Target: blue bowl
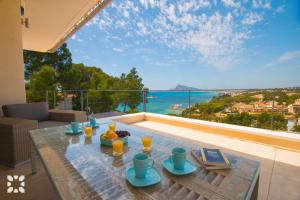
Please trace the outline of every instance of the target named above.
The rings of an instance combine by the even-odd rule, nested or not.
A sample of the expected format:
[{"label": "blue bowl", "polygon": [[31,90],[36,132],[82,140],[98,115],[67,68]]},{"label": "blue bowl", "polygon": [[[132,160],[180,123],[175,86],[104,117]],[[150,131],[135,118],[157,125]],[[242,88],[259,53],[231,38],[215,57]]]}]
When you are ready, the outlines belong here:
[{"label": "blue bowl", "polygon": [[[103,133],[100,137],[100,139],[101,145],[108,146],[112,146],[112,140],[102,138]],[[123,140],[124,144],[127,144],[128,142],[128,136],[127,136],[123,138],[119,138],[117,139]]]}]

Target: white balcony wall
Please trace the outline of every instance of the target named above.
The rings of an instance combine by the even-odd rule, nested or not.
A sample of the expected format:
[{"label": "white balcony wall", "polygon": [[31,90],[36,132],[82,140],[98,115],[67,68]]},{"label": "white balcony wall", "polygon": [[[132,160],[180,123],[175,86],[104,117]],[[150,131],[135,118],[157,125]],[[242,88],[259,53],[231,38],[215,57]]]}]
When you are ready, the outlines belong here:
[{"label": "white balcony wall", "polygon": [[[21,103],[26,102],[24,75],[23,57],[22,42],[21,21],[20,14],[20,0],[0,0],[0,108],[4,104]],[[0,109],[0,117],[2,114],[2,109]]]}]

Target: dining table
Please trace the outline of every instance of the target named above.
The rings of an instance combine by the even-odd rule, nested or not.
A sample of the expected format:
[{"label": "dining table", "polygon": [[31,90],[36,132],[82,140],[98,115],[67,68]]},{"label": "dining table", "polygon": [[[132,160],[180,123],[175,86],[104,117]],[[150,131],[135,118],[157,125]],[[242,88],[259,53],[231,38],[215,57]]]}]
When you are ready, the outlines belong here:
[{"label": "dining table", "polygon": [[[66,134],[67,126],[54,127],[34,130],[30,131],[30,135],[35,149],[58,195],[62,199],[102,199],[107,200],[122,199],[140,199],[163,200],[167,199],[190,200],[218,200],[257,199],[258,193],[260,169],[260,163],[254,160],[224,152],[231,164],[231,169],[219,170],[205,170],[194,158],[190,152],[194,149],[199,149],[199,142],[190,139],[186,139],[153,130],[122,123],[116,121],[116,130],[129,131],[128,143],[124,145],[124,153],[120,156],[113,156],[113,149],[109,146],[101,145],[100,136],[108,130],[108,125],[113,121],[109,120],[104,121],[98,120],[99,127],[93,129],[92,137],[86,138],[84,133],[76,135],[70,135]],[[138,187],[132,186],[126,178],[126,170],[133,166],[133,159],[134,155],[143,152],[141,138],[143,136],[152,136],[152,142],[151,151],[147,152],[150,158],[154,160],[154,168],[159,172],[161,179],[159,183],[145,187]],[[187,160],[193,164],[197,169],[192,173],[185,175],[175,175],[164,169],[162,163],[169,158],[174,147],[180,147],[185,149],[187,153]],[[32,153],[32,168],[36,170],[34,158],[37,158]]]}]

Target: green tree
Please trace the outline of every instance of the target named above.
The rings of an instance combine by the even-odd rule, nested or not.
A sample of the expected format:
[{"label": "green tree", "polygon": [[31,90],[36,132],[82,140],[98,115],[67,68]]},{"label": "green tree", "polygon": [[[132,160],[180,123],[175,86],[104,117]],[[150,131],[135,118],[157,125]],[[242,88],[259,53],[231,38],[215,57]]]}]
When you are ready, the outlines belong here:
[{"label": "green tree", "polygon": [[140,77],[139,76],[137,71],[136,68],[132,68],[129,73],[125,76],[125,74],[122,74],[120,78],[120,82],[123,87],[121,88],[127,90],[131,90],[133,91],[124,92],[126,93],[122,94],[124,110],[126,110],[127,105],[128,106],[130,110],[129,112],[133,112],[142,101],[143,99],[142,94],[141,90],[142,91],[144,86],[142,82],[142,78]]},{"label": "green tree", "polygon": [[65,43],[53,53],[36,52],[34,51],[24,50],[23,55],[24,53],[24,61],[26,77],[30,77],[35,72],[37,72],[41,70],[42,66],[47,65],[53,67],[57,72],[61,72],[70,68],[71,68],[72,64],[72,60],[71,53],[67,47],[67,43]]},{"label": "green tree", "polygon": [[[105,91],[103,90],[113,89],[115,83],[120,80],[105,73],[100,69],[96,67],[89,67],[81,63],[79,64],[72,64],[72,67],[68,70],[61,72],[61,76],[64,78],[60,80],[62,90],[68,90],[68,93],[74,94],[72,98],[72,105],[73,109],[77,110],[81,110],[81,94],[83,99],[83,106],[85,110],[88,106],[93,113],[99,112],[110,111],[115,108],[117,104],[113,101],[112,92]],[[86,104],[88,100],[88,105]]]},{"label": "green tree", "polygon": [[86,68],[87,67],[82,64],[72,64],[72,67],[69,69],[62,72],[60,72],[61,80],[60,79],[60,84],[63,90],[71,90],[88,89],[88,84],[90,77],[86,69]]},{"label": "green tree", "polygon": [[[125,91],[117,91],[119,92],[114,92],[112,96],[113,96],[114,101],[116,101],[118,105],[120,104],[123,108],[123,112],[126,112],[127,108],[127,104],[128,100],[130,97],[130,93]],[[126,74],[124,73],[122,73],[119,79],[115,82],[114,89],[119,90],[126,90],[128,89],[127,85]]]},{"label": "green tree", "polygon": [[62,71],[59,76],[61,77],[59,82],[60,86],[60,90],[67,91],[68,94],[73,94],[72,97],[72,109],[77,110],[81,110],[81,96],[82,94],[83,102],[83,109],[86,109],[87,105],[86,104],[87,93],[86,90],[89,89],[90,74],[88,72],[88,67],[81,63],[79,64],[72,64],[72,66],[70,69]]},{"label": "green tree", "polygon": [[[46,91],[48,91],[49,102],[54,102],[52,101],[53,97],[53,92],[57,90],[57,86],[58,86],[56,79],[56,74],[55,69],[49,66],[43,66],[39,72],[34,72],[27,86],[28,90],[27,91],[27,97],[28,101],[35,102],[45,101],[46,99]],[[50,105],[51,108],[54,105]]]},{"label": "green tree", "polygon": [[226,123],[238,125],[247,126],[252,126],[254,122],[255,119],[256,118],[247,113],[243,112],[244,113],[230,114],[225,117],[223,122]]},{"label": "green tree", "polygon": [[[135,68],[131,69],[128,74],[122,74],[120,78],[110,76],[97,67],[89,67],[82,64],[72,64],[69,66],[71,59],[67,59],[63,62],[60,61],[72,55],[67,53],[69,52],[65,44],[53,55],[46,53],[40,53],[27,51],[23,52],[26,57],[25,67],[32,75],[29,83],[26,87],[27,91],[28,99],[34,101],[45,101],[46,91],[60,90],[58,91],[67,91],[67,94],[72,94],[72,108],[76,110],[81,110],[81,96],[83,99],[83,105],[84,109],[90,108],[91,111],[95,113],[115,110],[119,104],[124,103],[126,112],[126,107],[129,107],[130,112],[135,112],[137,107],[142,101],[141,91],[143,87],[142,80],[139,76]],[[139,90],[135,92],[122,92],[104,91],[107,90],[114,90],[112,89],[121,90]],[[48,65],[45,67],[41,67],[45,63],[51,63],[54,65]],[[56,98],[63,98],[61,95]]]},{"label": "green tree", "polygon": [[272,101],[273,99],[280,104],[286,103],[288,105],[294,103],[295,100],[299,98],[300,98],[300,94],[298,90],[292,91],[292,92],[296,93],[292,95],[287,95],[287,92],[286,92],[279,90],[275,90],[277,91],[269,92],[270,91],[263,92],[264,99],[262,100],[267,101]]},{"label": "green tree", "polygon": [[300,125],[296,125],[298,126],[295,126],[295,131],[300,133]]},{"label": "green tree", "polygon": [[88,86],[89,90],[87,96],[89,104],[88,106],[89,106],[92,112],[96,113],[101,112],[105,112],[115,110],[118,104],[117,101],[114,100],[113,93],[109,91],[105,91],[105,90],[109,90],[114,88],[114,84],[119,80],[115,78],[110,76],[105,73],[100,69],[95,67],[87,67],[86,69],[88,73],[90,78],[88,82]]},{"label": "green tree", "polygon": [[98,113],[111,111],[115,109],[117,105],[114,102],[111,95],[110,96],[109,92],[96,90],[89,90],[88,93],[88,98],[89,106],[92,112],[94,113]]},{"label": "green tree", "polygon": [[[273,129],[276,130],[286,130],[287,128],[287,120],[285,119],[283,114],[279,113],[273,113]],[[262,113],[257,116],[257,127],[259,128],[270,129],[271,127],[272,114],[268,113]]]}]

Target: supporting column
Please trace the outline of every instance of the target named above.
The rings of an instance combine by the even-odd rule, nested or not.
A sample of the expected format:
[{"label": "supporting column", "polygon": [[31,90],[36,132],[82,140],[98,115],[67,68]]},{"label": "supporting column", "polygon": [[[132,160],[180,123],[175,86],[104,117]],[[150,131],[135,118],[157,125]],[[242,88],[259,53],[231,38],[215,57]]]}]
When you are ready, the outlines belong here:
[{"label": "supporting column", "polygon": [[[24,75],[23,53],[22,42],[22,34],[20,14],[20,0],[0,0],[0,26],[1,24],[0,33],[0,106],[5,104],[22,103],[26,102]],[[2,114],[2,110],[0,107],[0,112],[0,117]]]}]

